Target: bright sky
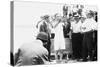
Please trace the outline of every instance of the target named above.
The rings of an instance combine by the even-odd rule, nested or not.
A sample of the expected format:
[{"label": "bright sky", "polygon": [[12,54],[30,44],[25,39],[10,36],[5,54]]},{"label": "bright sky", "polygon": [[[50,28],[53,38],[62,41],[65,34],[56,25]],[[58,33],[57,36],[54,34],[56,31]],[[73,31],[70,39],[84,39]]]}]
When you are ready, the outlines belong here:
[{"label": "bright sky", "polygon": [[62,5],[60,4],[44,3],[38,2],[15,2],[14,5],[14,48],[15,52],[14,50],[15,53],[17,49],[24,43],[30,42],[34,40],[35,36],[34,38],[34,33],[36,33],[36,29],[33,28],[36,26],[33,26],[37,24],[36,23],[40,20],[40,16],[47,14],[52,15],[56,13],[62,13]]}]

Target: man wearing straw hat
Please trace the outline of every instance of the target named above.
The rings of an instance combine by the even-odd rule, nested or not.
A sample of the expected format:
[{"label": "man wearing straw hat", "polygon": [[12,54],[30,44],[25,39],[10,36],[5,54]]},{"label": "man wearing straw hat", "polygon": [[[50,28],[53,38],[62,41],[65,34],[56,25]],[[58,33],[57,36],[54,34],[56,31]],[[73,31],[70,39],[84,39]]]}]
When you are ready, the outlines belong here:
[{"label": "man wearing straw hat", "polygon": [[[39,30],[39,32],[44,32],[48,34],[48,43],[49,44],[45,45],[45,47],[48,51],[49,52],[48,57],[50,62],[50,55],[51,51],[50,53],[51,49],[50,51],[51,44],[50,37],[50,31],[51,33],[50,26],[51,25],[50,22],[49,17],[51,16],[47,15],[43,15],[45,16],[41,16],[42,21],[41,21],[37,23],[37,27]],[[40,23],[40,27],[39,25]]]}]

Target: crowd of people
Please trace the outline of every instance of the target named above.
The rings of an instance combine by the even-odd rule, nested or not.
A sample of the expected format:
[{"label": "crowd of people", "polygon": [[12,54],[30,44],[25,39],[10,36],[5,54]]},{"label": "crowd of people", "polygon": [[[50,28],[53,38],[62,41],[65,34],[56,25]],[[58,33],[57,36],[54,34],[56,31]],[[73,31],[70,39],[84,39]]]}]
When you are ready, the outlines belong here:
[{"label": "crowd of people", "polygon": [[[48,15],[46,15],[39,17],[42,19],[37,23],[36,27],[38,30],[39,34],[37,36],[36,40],[33,42],[28,44],[24,44],[21,48],[20,47],[18,53],[16,53],[15,58],[16,61],[15,62],[16,65],[24,65],[41,64],[47,64],[51,62],[52,62],[52,55],[51,55],[53,49],[54,52],[54,57],[57,63],[58,61],[62,62],[64,56],[64,52],[66,52],[67,54],[71,53],[71,57],[67,57],[73,60],[82,61],[96,61],[97,59],[97,24],[98,20],[97,19],[97,11],[89,10],[87,9],[84,13],[84,5],[74,5],[72,9],[71,8],[70,6],[66,5],[64,5],[62,11],[63,9],[63,15],[57,13],[52,16]],[[68,41],[66,43],[66,39],[67,37],[70,41],[70,44],[67,46],[66,46]],[[67,53],[68,50],[65,48],[70,46],[72,47],[69,49],[73,50],[71,51]],[[54,48],[52,49],[51,48],[52,44]]]}]

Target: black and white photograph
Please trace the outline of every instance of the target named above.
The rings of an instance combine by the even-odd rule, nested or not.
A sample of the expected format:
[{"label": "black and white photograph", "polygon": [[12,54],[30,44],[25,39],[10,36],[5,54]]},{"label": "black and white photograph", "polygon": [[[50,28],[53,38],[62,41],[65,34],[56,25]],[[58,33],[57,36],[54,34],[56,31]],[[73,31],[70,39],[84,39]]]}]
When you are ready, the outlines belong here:
[{"label": "black and white photograph", "polygon": [[77,4],[59,3],[40,2],[22,1],[11,1],[10,4],[11,10],[10,8],[11,18],[11,34],[10,57],[11,65],[14,66],[18,66],[37,65],[42,65],[61,64],[76,63],[93,62],[97,62],[98,60],[98,46],[97,42],[98,34],[98,6],[96,5]]}]

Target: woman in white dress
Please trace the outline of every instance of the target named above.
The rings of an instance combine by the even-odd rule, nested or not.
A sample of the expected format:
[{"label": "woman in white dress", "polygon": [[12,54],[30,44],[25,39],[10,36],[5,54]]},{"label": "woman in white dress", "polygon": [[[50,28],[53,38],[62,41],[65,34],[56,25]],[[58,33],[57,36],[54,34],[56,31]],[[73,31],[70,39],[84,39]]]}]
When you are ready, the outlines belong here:
[{"label": "woman in white dress", "polygon": [[55,22],[54,20],[55,25],[53,26],[55,35],[54,40],[54,49],[56,53],[55,52],[55,56],[56,62],[58,59],[58,53],[60,53],[60,60],[62,60],[63,53],[62,50],[65,49],[65,41],[64,37],[63,28],[64,23],[58,18],[56,16]]}]

